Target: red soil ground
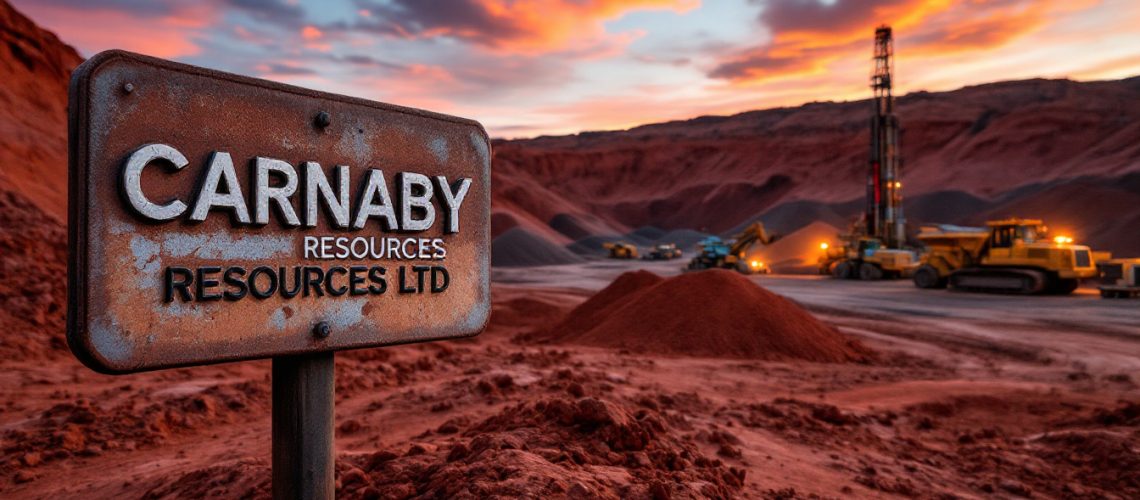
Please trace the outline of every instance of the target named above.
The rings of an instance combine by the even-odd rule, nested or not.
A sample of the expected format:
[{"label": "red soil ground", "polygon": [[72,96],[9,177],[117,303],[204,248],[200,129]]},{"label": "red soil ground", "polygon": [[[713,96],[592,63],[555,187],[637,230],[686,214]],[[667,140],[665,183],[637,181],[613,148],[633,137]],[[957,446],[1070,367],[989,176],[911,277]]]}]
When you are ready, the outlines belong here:
[{"label": "red soil ground", "polygon": [[[1136,383],[1127,374],[1072,372],[1068,366],[1014,356],[996,346],[922,357],[896,351],[927,335],[886,317],[824,316],[828,321],[897,336],[901,343],[867,340],[881,354],[872,363],[812,363],[627,353],[575,344],[519,345],[511,339],[557,322],[587,295],[571,289],[495,285],[491,328],[475,339],[340,353],[337,358],[337,489],[340,498],[535,496],[623,498],[870,496],[1000,496],[1133,498],[1140,493],[1140,409]],[[35,361],[4,357],[0,366],[0,493],[6,497],[266,497],[269,491],[268,362],[251,362],[114,377],[94,374],[66,355]],[[626,275],[611,291],[666,284],[651,276]]]}]

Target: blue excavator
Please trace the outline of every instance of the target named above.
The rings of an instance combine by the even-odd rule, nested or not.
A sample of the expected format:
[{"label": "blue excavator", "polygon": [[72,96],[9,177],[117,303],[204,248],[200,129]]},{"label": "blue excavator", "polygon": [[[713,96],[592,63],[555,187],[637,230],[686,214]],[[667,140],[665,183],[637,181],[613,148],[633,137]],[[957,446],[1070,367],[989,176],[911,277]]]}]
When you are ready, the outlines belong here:
[{"label": "blue excavator", "polygon": [[715,236],[710,236],[700,241],[697,245],[697,254],[690,261],[684,270],[689,271],[718,268],[735,270],[743,274],[766,274],[771,272],[767,263],[755,258],[748,258],[754,245],[768,245],[776,241],[780,237],[768,233],[761,222],[755,222],[747,227],[733,238],[727,241]]}]

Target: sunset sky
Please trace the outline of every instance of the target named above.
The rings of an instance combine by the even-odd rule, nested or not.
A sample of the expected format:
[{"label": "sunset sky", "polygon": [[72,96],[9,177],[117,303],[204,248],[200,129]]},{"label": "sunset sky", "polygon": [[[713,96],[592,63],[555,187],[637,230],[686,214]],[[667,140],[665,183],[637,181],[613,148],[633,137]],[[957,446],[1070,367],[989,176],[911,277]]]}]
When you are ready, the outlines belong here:
[{"label": "sunset sky", "polygon": [[475,118],[497,137],[518,137],[631,127],[639,124],[827,100],[867,98],[873,27],[886,22],[896,29],[896,91],[947,90],[983,82],[1028,78],[1114,79],[1140,74],[1140,3],[1135,0],[1070,1],[974,0],[639,0],[341,0],[13,0],[19,9],[88,56],[105,49],[120,48],[194,64],[328,91]]}]

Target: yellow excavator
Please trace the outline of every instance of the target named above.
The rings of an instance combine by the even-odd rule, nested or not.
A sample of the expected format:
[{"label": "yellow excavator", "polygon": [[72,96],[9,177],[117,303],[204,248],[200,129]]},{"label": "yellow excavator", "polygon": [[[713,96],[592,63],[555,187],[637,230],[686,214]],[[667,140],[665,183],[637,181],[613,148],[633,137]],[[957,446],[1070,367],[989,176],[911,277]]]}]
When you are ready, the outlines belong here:
[{"label": "yellow excavator", "polygon": [[944,288],[948,286],[969,291],[1024,294],[1069,294],[1079,286],[1079,280],[1099,276],[1089,246],[1072,244],[1072,238],[1065,236],[1048,237],[1048,230],[1041,220],[1012,218],[1001,220],[989,221],[984,228],[937,225],[923,226],[917,237],[927,248],[912,279],[918,288]]},{"label": "yellow excavator", "polygon": [[610,258],[619,259],[634,259],[638,258],[638,249],[635,245],[625,242],[620,241],[618,242],[611,242],[603,243],[603,248],[608,251]]},{"label": "yellow excavator", "polygon": [[715,236],[711,236],[698,243],[697,255],[691,260],[685,270],[698,270],[714,268],[734,269],[743,274],[770,273],[770,268],[761,260],[748,258],[749,251],[755,244],[768,245],[777,240],[779,236],[768,233],[761,222],[755,222],[747,227],[733,238],[726,242]]}]

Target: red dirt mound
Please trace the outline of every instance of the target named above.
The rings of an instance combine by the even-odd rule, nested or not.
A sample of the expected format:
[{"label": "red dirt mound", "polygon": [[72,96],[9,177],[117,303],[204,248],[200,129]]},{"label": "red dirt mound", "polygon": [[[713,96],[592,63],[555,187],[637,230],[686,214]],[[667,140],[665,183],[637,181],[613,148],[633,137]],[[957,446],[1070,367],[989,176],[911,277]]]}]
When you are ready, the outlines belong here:
[{"label": "red dirt mound", "polygon": [[566,320],[547,331],[534,333],[531,338],[540,342],[567,343],[626,349],[636,352],[691,356],[775,360],[804,360],[820,362],[865,361],[871,354],[870,350],[821,322],[793,303],[758,286],[736,272],[712,270],[665,279],[644,271],[623,274],[612,284],[570,312]]}]

